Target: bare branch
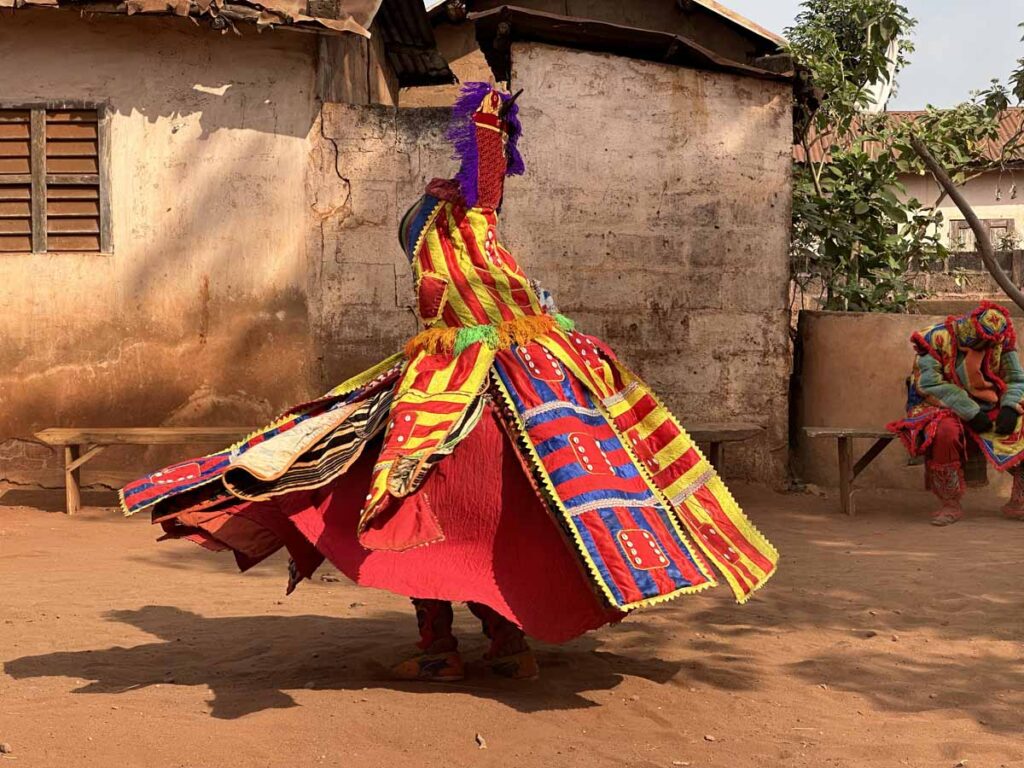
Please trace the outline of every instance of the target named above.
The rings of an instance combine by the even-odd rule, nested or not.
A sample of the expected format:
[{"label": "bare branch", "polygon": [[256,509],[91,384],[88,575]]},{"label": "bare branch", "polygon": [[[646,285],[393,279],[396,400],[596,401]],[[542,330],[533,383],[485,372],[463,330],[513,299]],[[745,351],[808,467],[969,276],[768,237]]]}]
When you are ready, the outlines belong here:
[{"label": "bare branch", "polygon": [[939,184],[960,210],[974,234],[983,262],[990,273],[1009,298],[1020,308],[1024,310],[1024,295],[996,261],[994,252],[988,232],[962,193],[956,186],[944,168],[939,164],[930,151],[916,135],[911,134],[910,138],[911,146],[920,157]]}]

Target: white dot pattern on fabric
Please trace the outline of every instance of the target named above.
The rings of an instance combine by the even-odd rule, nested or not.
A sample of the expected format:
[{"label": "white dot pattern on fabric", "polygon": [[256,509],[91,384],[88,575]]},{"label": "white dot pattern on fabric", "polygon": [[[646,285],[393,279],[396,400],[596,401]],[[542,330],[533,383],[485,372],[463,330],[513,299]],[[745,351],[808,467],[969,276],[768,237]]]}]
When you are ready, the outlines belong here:
[{"label": "white dot pattern on fabric", "polygon": [[650,570],[663,568],[669,566],[669,559],[655,539],[649,532],[641,529],[623,530],[618,533],[617,537],[626,555],[626,559],[641,570]]}]

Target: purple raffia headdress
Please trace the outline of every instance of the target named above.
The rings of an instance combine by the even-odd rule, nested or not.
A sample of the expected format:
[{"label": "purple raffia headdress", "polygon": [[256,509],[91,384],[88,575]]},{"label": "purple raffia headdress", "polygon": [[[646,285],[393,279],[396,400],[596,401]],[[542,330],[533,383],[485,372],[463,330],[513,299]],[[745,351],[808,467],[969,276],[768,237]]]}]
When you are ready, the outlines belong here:
[{"label": "purple raffia headdress", "polygon": [[[505,104],[514,99],[513,95],[501,92],[487,82],[468,82],[463,85],[459,96],[452,108],[451,120],[445,136],[454,146],[453,158],[460,161],[460,168],[455,177],[467,205],[474,206],[479,198],[478,182],[480,157],[477,144],[477,129],[473,117],[486,97],[494,90]],[[518,104],[512,103],[504,117],[507,134],[506,154],[507,158],[506,176],[521,175],[525,172],[525,164],[516,144],[523,131],[518,116]]]}]

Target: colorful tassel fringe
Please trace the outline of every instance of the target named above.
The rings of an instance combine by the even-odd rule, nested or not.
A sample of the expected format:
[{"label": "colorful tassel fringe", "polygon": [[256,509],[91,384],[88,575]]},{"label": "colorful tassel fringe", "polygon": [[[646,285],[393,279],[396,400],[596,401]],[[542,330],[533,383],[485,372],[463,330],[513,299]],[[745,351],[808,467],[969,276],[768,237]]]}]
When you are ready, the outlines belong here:
[{"label": "colorful tassel fringe", "polygon": [[411,359],[423,351],[429,354],[448,353],[459,354],[474,344],[483,343],[495,350],[526,344],[551,331],[556,325],[566,331],[572,331],[575,326],[574,322],[563,315],[539,315],[521,317],[493,325],[480,325],[457,328],[433,328],[427,329],[414,336],[405,347],[406,356]]}]

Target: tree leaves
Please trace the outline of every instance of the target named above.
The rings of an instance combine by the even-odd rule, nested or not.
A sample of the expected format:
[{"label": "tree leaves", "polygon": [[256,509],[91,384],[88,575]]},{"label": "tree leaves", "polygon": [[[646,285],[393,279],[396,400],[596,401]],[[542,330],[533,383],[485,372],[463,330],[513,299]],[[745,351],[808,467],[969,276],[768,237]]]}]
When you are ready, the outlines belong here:
[{"label": "tree leaves", "polygon": [[930,109],[913,120],[863,113],[869,102],[869,85],[888,79],[890,70],[899,73],[913,49],[908,36],[916,23],[903,4],[894,0],[804,0],[794,26],[786,31],[794,58],[812,72],[813,82],[827,94],[804,145],[808,158],[795,166],[791,257],[795,280],[800,284],[818,283],[824,287],[824,308],[860,311],[905,311],[921,294],[914,286],[913,273],[948,255],[940,239],[942,217],[936,208],[939,200],[926,204],[908,196],[899,175],[924,173],[925,168],[910,144],[912,134],[924,141],[958,184],[1001,164],[1024,146],[1024,128],[1007,142],[1000,157],[992,159],[987,147],[999,145],[999,113],[1013,101],[1024,102],[1024,58],[1019,61],[1006,86],[995,80],[970,101],[948,110]]}]

